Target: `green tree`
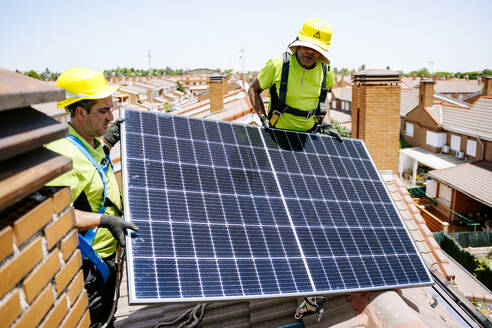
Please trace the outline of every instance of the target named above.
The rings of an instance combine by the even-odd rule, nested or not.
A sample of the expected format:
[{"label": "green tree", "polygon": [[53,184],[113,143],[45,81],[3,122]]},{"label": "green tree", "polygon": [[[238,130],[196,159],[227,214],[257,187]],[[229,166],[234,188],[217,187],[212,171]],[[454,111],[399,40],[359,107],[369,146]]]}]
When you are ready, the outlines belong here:
[{"label": "green tree", "polygon": [[331,123],[333,128],[334,129],[343,137],[351,137],[351,131],[346,128],[342,126],[339,122],[334,120],[335,119],[331,119]]},{"label": "green tree", "polygon": [[430,74],[427,69],[428,68],[423,68],[421,69],[416,71],[412,71],[408,74],[412,76],[414,76],[413,75],[421,77],[429,77],[430,75]]},{"label": "green tree", "polygon": [[34,70],[30,70],[30,71],[23,73],[26,75],[33,78],[40,79],[40,78],[39,74],[35,71]]},{"label": "green tree", "polygon": [[492,70],[488,69],[485,69],[481,72],[481,76],[492,76]]},{"label": "green tree", "polygon": [[399,149],[402,149],[412,147],[409,143],[408,144],[402,135],[400,135],[399,140]]},{"label": "green tree", "polygon": [[185,93],[186,93],[186,91],[182,84],[178,81],[177,82],[177,90],[182,92]]}]

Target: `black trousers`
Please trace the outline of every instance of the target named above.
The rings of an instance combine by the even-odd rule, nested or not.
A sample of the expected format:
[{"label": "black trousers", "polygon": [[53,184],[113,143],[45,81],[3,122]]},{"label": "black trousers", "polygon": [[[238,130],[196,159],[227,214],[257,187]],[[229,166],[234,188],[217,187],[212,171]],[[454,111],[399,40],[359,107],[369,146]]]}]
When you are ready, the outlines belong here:
[{"label": "black trousers", "polygon": [[[101,275],[91,261],[86,258],[83,262],[83,269],[85,281],[85,287],[88,293],[90,317],[91,317],[91,328],[100,328],[107,321],[112,309],[116,285],[117,268],[115,260],[116,253],[102,260],[108,265],[110,274],[105,284]],[[113,327],[114,316],[108,326],[109,327]]]}]

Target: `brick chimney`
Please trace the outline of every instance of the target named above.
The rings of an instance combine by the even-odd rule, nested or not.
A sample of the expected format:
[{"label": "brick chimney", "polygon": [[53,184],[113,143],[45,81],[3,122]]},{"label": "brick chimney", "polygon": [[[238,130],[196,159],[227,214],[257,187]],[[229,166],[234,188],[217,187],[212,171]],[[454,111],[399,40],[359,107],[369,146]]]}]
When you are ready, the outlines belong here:
[{"label": "brick chimney", "polygon": [[224,107],[224,91],[223,82],[224,78],[220,75],[210,76],[209,85],[210,112],[221,111]]},{"label": "brick chimney", "polygon": [[81,252],[77,249],[78,243],[77,231],[74,225],[74,209],[70,207],[71,197],[70,188],[42,188],[47,182],[72,169],[72,161],[43,147],[47,143],[66,136],[69,132],[66,126],[43,113],[34,109],[29,105],[64,99],[65,91],[26,76],[0,68],[0,81],[9,81],[9,88],[0,88],[0,128],[2,132],[0,139],[0,164],[2,171],[0,178],[0,312],[2,327],[89,327],[90,321],[87,293],[84,286]]},{"label": "brick chimney", "polygon": [[485,76],[483,77],[484,89],[484,96],[492,97],[492,76]]},{"label": "brick chimney", "polygon": [[432,80],[421,80],[420,83],[419,101],[419,105],[423,108],[429,107],[433,105],[434,86],[435,82]]},{"label": "brick chimney", "polygon": [[353,75],[352,98],[352,126],[351,133],[353,138],[358,138],[364,140],[369,151],[379,170],[392,170],[397,173],[398,165],[398,159],[400,119],[400,73],[389,70],[379,69],[368,69],[359,72]]}]

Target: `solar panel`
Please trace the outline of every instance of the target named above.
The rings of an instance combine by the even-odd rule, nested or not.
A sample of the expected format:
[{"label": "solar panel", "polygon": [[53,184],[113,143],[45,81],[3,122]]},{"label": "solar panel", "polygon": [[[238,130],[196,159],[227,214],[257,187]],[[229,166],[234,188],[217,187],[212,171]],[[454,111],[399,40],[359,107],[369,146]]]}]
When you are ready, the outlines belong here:
[{"label": "solar panel", "polygon": [[432,281],[362,141],[346,138],[342,144],[330,136],[278,130],[266,130],[262,128],[144,111],[124,110],[125,123],[122,129],[122,161],[126,218],[141,228],[127,244],[127,260],[130,304],[142,303],[244,299],[323,294],[429,285]]}]

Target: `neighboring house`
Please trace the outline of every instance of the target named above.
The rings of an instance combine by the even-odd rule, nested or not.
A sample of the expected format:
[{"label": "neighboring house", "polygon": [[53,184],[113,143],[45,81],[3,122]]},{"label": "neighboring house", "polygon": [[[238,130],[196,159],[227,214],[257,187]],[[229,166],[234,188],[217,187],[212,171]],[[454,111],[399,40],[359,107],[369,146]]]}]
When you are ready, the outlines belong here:
[{"label": "neighboring house", "polygon": [[437,153],[441,150],[445,153],[449,152],[457,157],[472,160],[482,160],[492,161],[492,78],[487,78],[484,90],[484,95],[472,105],[461,102],[453,102],[440,95],[441,103],[435,103],[434,86],[434,81],[422,81],[420,88],[420,100],[419,105],[408,113],[404,119],[404,136],[406,141],[413,146],[422,148]]},{"label": "neighboring house", "polygon": [[401,85],[402,89],[411,89],[418,88],[420,81],[420,77],[413,76],[411,77],[402,77],[401,81]]},{"label": "neighboring house", "polygon": [[469,80],[467,77],[464,79],[451,78],[447,80],[436,80],[435,91],[442,94],[452,97],[459,100],[464,100],[462,99],[483,90],[483,85],[480,80]]},{"label": "neighboring house", "polygon": [[492,184],[492,162],[482,161],[477,161],[458,165],[445,169],[429,171],[428,178],[426,192],[427,196],[437,200],[440,214],[439,217],[447,219],[448,223],[459,222],[466,224],[476,223],[478,225],[474,228],[492,230],[492,195],[490,187]]},{"label": "neighboring house", "polygon": [[352,84],[350,75],[345,76],[343,75],[335,75],[334,77],[335,81],[335,85],[333,87],[341,88],[345,87],[353,85]]},{"label": "neighboring house", "polygon": [[250,103],[248,95],[240,89],[232,90],[228,90],[228,81],[220,77],[212,77],[209,83],[210,90],[208,94],[204,95],[202,99],[195,103],[190,104],[178,110],[172,112],[173,114],[191,116],[195,117],[228,121],[235,121],[247,124],[254,122],[257,124],[257,115],[253,115],[254,111]]},{"label": "neighboring house", "polygon": [[[440,79],[434,76],[433,80],[435,81],[435,92],[459,100],[464,100],[471,97],[482,93],[483,87],[483,80],[469,80],[468,78],[460,79],[452,77],[449,77],[445,79]],[[423,78],[419,77],[411,76],[413,77],[403,77],[401,83],[402,81],[402,89],[418,89],[419,85]]]},{"label": "neighboring house", "polygon": [[350,86],[346,86],[344,87],[337,87],[332,88],[332,96],[330,105],[331,109],[333,109],[345,112],[350,113],[351,109],[352,97],[352,87]]}]

